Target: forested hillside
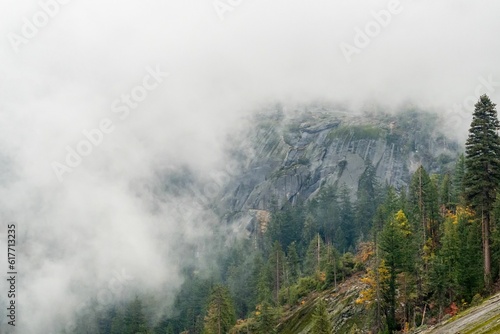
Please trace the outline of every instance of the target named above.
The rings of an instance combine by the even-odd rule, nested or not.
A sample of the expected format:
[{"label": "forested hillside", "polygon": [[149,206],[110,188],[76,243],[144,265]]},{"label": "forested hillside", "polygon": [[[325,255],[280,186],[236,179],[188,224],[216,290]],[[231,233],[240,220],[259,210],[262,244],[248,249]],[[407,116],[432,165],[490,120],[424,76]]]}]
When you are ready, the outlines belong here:
[{"label": "forested hillside", "polygon": [[[254,155],[243,172],[228,182],[210,206],[220,217],[220,225],[213,228],[219,247],[200,246],[197,251],[212,252],[216,262],[209,269],[187,264],[184,270],[184,283],[169,310],[158,315],[157,307],[162,303],[149,294],[139,295],[133,300],[109,306],[105,312],[96,313],[89,310],[82,314],[76,333],[263,333],[406,333],[435,324],[479,303],[497,289],[500,269],[500,201],[497,196],[500,179],[500,141],[497,134],[499,125],[494,104],[484,94],[477,103],[464,153],[460,153],[459,146],[437,130],[437,117],[413,110],[395,115],[370,115],[361,120],[322,117],[320,121],[305,123],[304,115],[283,121],[279,113],[259,124],[266,134],[251,142],[260,152]],[[247,231],[245,237],[227,238],[222,234],[226,225]],[[176,184],[193,183],[187,171],[181,177],[176,173]]]}]

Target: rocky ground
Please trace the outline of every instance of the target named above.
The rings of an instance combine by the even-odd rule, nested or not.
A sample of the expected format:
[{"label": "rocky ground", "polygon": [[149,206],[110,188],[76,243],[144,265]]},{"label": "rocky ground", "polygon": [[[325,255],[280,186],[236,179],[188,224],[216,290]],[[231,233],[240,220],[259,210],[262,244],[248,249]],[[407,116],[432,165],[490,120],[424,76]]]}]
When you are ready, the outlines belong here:
[{"label": "rocky ground", "polygon": [[496,294],[482,303],[481,305],[471,308],[442,323],[427,329],[415,332],[421,334],[489,334],[500,333],[500,294]]},{"label": "rocky ground", "polygon": [[[310,334],[313,326],[313,315],[317,305],[320,300],[326,301],[329,318],[333,326],[333,332],[338,334],[347,333],[368,333],[368,328],[370,321],[369,315],[363,306],[355,303],[364,284],[360,283],[361,273],[357,273],[335,287],[322,291],[315,291],[302,298],[300,298],[296,304],[284,306],[280,315],[276,331],[277,334]],[[233,329],[232,334],[239,334],[252,333],[255,325],[255,319],[251,318],[239,322]]]}]

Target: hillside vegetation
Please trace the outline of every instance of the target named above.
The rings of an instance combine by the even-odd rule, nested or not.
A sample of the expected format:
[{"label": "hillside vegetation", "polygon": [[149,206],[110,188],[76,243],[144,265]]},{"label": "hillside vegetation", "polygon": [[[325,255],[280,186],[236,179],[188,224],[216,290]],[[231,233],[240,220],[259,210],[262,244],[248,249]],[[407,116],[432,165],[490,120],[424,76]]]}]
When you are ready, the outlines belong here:
[{"label": "hillside vegetation", "polygon": [[[499,126],[495,106],[485,94],[477,103],[464,154],[438,130],[438,119],[433,115],[411,110],[394,115],[377,114],[360,116],[350,116],[332,112],[285,114],[278,111],[270,116],[257,116],[253,135],[247,134],[252,156],[246,161],[239,156],[243,150],[234,149],[231,153],[244,165],[242,172],[228,181],[208,207],[220,217],[220,224],[213,227],[213,244],[199,245],[187,258],[201,252],[215,260],[211,264],[187,262],[184,272],[184,282],[173,306],[158,319],[151,316],[159,302],[152,296],[139,296],[132,302],[110,306],[106,312],[96,315],[89,311],[81,316],[83,325],[75,333],[86,333],[85,326],[93,322],[99,333],[188,333],[192,334],[253,333],[259,334],[384,333],[470,333],[492,333],[497,330],[496,298],[488,300],[478,308],[473,308],[494,292],[500,271],[500,202],[498,194],[500,179],[500,141],[497,132]],[[188,171],[174,176],[181,188],[192,188],[197,182]],[[227,227],[240,232],[238,238],[227,238]]]}]

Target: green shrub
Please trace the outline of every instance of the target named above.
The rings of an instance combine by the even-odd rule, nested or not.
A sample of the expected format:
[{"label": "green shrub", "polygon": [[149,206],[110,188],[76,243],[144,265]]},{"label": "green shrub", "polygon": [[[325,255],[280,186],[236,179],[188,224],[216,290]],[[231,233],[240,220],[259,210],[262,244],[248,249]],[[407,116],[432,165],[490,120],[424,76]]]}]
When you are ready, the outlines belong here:
[{"label": "green shrub", "polygon": [[341,258],[341,266],[344,277],[350,276],[355,270],[356,261],[354,256],[352,253],[348,252],[344,254],[343,254]]},{"label": "green shrub", "polygon": [[469,304],[472,306],[477,306],[481,304],[483,300],[483,299],[480,294],[475,294],[472,299],[471,303]]},{"label": "green shrub", "polygon": [[296,284],[289,287],[283,288],[280,289],[279,296],[280,304],[287,304],[291,305],[297,303],[299,298],[298,295],[298,285]]},{"label": "green shrub", "polygon": [[309,276],[307,277],[300,278],[297,287],[297,297],[300,298],[305,296],[316,289],[318,285],[318,281],[314,278]]}]

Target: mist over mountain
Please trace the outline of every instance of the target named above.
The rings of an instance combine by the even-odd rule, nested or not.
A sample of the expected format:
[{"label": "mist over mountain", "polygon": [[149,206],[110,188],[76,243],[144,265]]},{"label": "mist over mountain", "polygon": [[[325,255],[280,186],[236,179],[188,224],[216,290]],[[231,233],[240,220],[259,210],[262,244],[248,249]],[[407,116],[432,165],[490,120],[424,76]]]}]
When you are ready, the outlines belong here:
[{"label": "mist over mountain", "polygon": [[[272,206],[312,200],[322,187],[347,184],[354,199],[365,161],[377,164],[377,178],[402,189],[421,162],[430,173],[447,172],[463,148],[475,103],[486,92],[493,101],[500,101],[498,2],[445,1],[437,3],[426,1],[319,2],[285,1],[64,1],[60,0],[0,1],[0,196],[0,262],[3,273],[7,273],[7,224],[16,223],[17,286],[17,332],[26,334],[74,332],[83,314],[105,314],[111,305],[123,305],[138,296],[145,296],[148,320],[155,325],[167,316],[178,316],[177,302],[184,283],[194,273],[202,278],[218,271],[220,254],[250,234],[257,210],[270,211]],[[1,333],[12,332],[3,313],[0,322]],[[10,288],[4,278],[0,284],[2,297]],[[0,306],[5,311],[9,301],[1,297]]]}]

